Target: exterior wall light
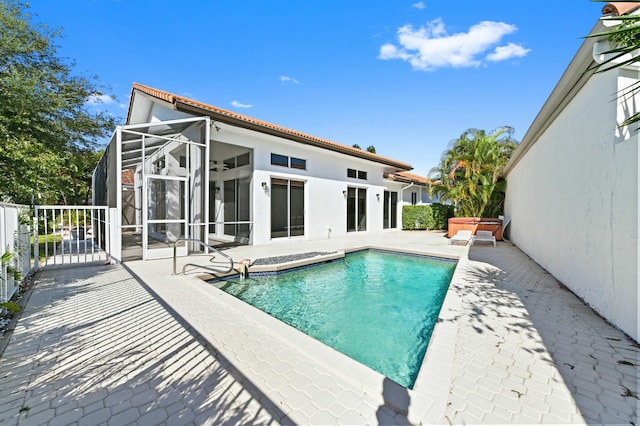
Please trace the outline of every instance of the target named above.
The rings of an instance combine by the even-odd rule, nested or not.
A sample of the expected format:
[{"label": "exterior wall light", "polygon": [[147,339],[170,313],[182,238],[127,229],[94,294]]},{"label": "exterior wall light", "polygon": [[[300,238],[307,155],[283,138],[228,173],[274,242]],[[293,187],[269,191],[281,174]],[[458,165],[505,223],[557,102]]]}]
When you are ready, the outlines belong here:
[{"label": "exterior wall light", "polygon": [[343,190],[342,193],[345,198],[347,195],[347,191],[345,190]]},{"label": "exterior wall light", "polygon": [[267,184],[266,182],[262,182],[261,185],[264,191],[265,190],[267,189]]}]

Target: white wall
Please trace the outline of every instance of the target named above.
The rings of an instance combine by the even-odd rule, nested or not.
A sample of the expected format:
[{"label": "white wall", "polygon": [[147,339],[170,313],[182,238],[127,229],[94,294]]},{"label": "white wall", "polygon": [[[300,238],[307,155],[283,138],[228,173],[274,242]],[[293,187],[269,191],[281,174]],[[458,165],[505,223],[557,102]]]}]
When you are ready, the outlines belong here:
[{"label": "white wall", "polygon": [[[385,190],[398,192],[397,229],[401,229],[401,188],[408,185],[384,179],[384,174],[398,172],[395,168],[363,159],[292,141],[282,138],[233,126],[225,123],[215,122],[218,129],[211,129],[211,160],[220,161],[250,149],[253,173],[251,178],[251,168],[246,166],[222,172],[211,172],[210,177],[220,187],[223,180],[239,177],[250,177],[252,215],[250,219],[253,223],[251,244],[258,245],[285,242],[299,239],[308,240],[330,238],[347,235],[346,212],[347,201],[343,193],[349,187],[367,188],[367,233],[386,232],[383,228],[383,206]],[[271,239],[269,186],[272,178],[301,180],[305,182],[305,236]],[[167,120],[188,117],[186,114],[169,109],[162,105],[155,104],[148,107],[150,121]],[[308,162],[306,170],[271,165],[271,153],[304,159]],[[367,180],[347,178],[347,167],[368,173]],[[221,210],[220,194],[209,194],[215,201],[216,212]],[[425,189],[421,188],[419,199],[425,202]],[[266,192],[262,187],[262,181],[268,184]]]},{"label": "white wall", "polygon": [[[396,170],[373,162],[286,140],[282,138],[220,124],[221,130],[211,135],[216,141],[243,146],[253,149],[253,159],[254,173],[252,182],[253,192],[253,245],[259,245],[289,241],[297,239],[313,240],[347,235],[346,226],[346,209],[347,201],[343,193],[349,187],[367,188],[367,233],[383,232],[383,195],[385,189],[398,192],[403,185],[383,179],[383,173]],[[269,191],[272,178],[279,178],[305,181],[305,236],[301,237],[270,239],[270,200]],[[271,165],[271,153],[279,154],[307,160],[307,169],[303,170]],[[347,167],[368,172],[367,180],[347,178]],[[262,189],[262,182],[267,182],[267,191]],[[398,214],[398,228],[401,227],[400,214]],[[215,144],[211,155],[216,156]]]},{"label": "white wall", "polygon": [[639,204],[638,190],[639,136],[634,130],[621,133],[616,123],[638,109],[631,103],[624,105],[615,101],[615,93],[638,79],[638,72],[622,71],[609,71],[592,77],[507,175],[508,184],[505,208],[506,214],[511,217],[510,238],[515,244],[601,314],[635,339],[639,338],[638,310]]}]

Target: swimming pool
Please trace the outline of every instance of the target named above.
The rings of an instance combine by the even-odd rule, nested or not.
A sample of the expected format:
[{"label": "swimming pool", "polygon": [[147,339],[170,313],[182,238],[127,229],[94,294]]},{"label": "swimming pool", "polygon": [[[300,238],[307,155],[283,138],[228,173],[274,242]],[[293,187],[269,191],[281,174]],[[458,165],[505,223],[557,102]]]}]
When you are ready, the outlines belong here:
[{"label": "swimming pool", "polygon": [[367,250],[349,254],[342,260],[277,275],[234,279],[216,283],[219,288],[290,325],[375,370],[405,387],[412,388],[423,360],[436,321],[456,265],[455,261],[374,250]]}]

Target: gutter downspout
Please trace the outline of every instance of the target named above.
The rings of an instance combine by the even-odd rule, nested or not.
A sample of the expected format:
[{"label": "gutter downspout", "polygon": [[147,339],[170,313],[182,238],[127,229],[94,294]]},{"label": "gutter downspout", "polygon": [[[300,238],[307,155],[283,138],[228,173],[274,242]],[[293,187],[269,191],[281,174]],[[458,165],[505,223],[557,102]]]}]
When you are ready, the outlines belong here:
[{"label": "gutter downspout", "polygon": [[412,182],[412,183],[407,186],[403,188],[402,187],[400,192],[401,196],[401,199],[403,199],[403,194],[404,190],[408,189],[409,188],[410,188],[416,184]]},{"label": "gutter downspout", "polygon": [[[408,189],[415,185],[415,184],[413,181],[412,183],[405,187],[400,189],[400,200],[401,198],[403,204],[404,200],[403,202],[404,199],[403,194],[404,190]],[[402,209],[400,215],[400,220],[401,218],[400,224],[404,223],[403,222],[402,213]],[[403,205],[402,203],[401,205]]]}]

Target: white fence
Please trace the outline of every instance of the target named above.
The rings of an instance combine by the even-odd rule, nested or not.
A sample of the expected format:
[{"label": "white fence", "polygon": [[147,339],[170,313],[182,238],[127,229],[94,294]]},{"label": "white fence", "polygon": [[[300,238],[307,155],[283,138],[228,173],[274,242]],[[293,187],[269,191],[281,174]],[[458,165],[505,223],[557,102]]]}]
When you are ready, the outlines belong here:
[{"label": "white fence", "polygon": [[0,203],[0,255],[2,259],[2,263],[0,273],[0,303],[10,300],[17,290],[20,282],[20,277],[24,277],[31,271],[33,266],[32,261],[30,240],[31,236],[30,228],[27,224],[29,217],[29,207],[22,205]]},{"label": "white fence", "polygon": [[[23,205],[0,203],[0,256],[2,260],[0,272],[0,303],[10,300],[19,288],[20,281],[32,271],[51,265],[65,266],[96,262],[103,263],[120,262],[121,243],[118,229],[120,225],[116,209],[96,206],[35,206],[33,219],[30,215],[30,207]],[[33,223],[33,233],[28,223]]]},{"label": "white fence", "polygon": [[102,206],[36,206],[34,213],[34,250],[35,266],[36,270],[44,266],[55,265],[66,265],[96,262],[112,262],[111,258],[113,242],[110,237],[113,233],[113,224],[110,218],[110,209]]}]

